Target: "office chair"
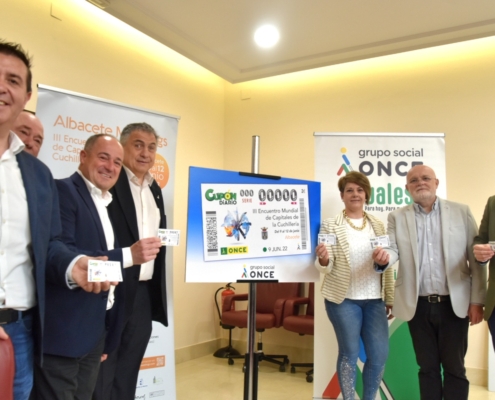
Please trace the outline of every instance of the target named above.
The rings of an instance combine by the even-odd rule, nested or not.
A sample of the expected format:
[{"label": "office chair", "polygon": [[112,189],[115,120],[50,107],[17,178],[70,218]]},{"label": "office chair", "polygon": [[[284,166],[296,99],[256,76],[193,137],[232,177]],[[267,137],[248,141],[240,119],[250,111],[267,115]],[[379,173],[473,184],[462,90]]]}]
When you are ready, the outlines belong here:
[{"label": "office chair", "polygon": [[[283,326],[286,330],[297,333],[300,335],[314,335],[314,283],[310,283],[309,288],[308,297],[304,298],[290,299],[285,303],[283,321]],[[296,372],[296,367],[307,367],[312,369],[306,372],[306,382],[313,382],[313,371],[314,363],[291,363],[291,374]],[[298,315],[299,306],[305,304],[307,305],[306,312],[304,315]]]},{"label": "office chair", "polygon": [[[284,372],[289,362],[288,355],[283,355],[263,354],[262,332],[266,329],[277,328],[282,325],[282,321],[284,305],[287,299],[299,297],[301,287],[301,283],[258,283],[256,292],[256,331],[259,332],[258,339],[257,350],[260,361],[266,361],[278,365],[280,372]],[[225,298],[222,310],[222,324],[243,328],[247,328],[248,317],[247,310],[231,310],[231,301],[239,302],[248,300],[248,293],[231,295]],[[244,358],[244,356],[228,356],[228,362],[230,366],[234,363],[233,358]]]},{"label": "office chair", "polygon": [[13,346],[10,337],[6,340],[0,340],[0,388],[2,388],[2,392],[0,396],[2,400],[13,400],[13,388],[15,368],[15,363]]},{"label": "office chair", "polygon": [[[217,310],[219,316],[220,326],[224,329],[229,330],[229,336],[228,345],[219,349],[214,352],[213,356],[219,358],[227,358],[230,356],[235,356],[232,358],[241,358],[239,353],[232,345],[232,331],[235,327],[234,326],[226,325],[222,323],[222,314],[219,307],[217,297],[218,292],[223,291],[226,292],[227,290],[233,294],[235,293],[230,289],[236,289],[228,283],[225,287],[220,287],[215,293],[214,297]],[[224,293],[222,292],[222,300],[224,297]],[[231,306],[232,301],[228,302]]]}]

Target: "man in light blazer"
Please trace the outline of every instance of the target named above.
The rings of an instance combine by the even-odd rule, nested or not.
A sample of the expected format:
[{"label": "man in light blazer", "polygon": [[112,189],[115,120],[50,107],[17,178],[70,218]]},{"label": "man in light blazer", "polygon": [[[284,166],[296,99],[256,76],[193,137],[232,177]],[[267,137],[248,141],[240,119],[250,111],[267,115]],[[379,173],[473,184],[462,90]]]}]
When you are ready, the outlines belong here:
[{"label": "man in light blazer", "polygon": [[[390,237],[390,247],[375,250],[373,257],[378,265],[393,264],[400,260],[395,288],[393,315],[408,322],[418,364],[421,399],[468,399],[469,383],[465,375],[464,359],[467,347],[469,321],[473,325],[481,321],[486,292],[486,269],[476,262],[472,249],[473,240],[478,232],[474,218],[468,206],[437,198],[436,193],[439,182],[433,170],[425,165],[417,165],[408,172],[406,187],[415,203],[389,213],[387,233]],[[443,384],[441,367],[443,367]]]}]

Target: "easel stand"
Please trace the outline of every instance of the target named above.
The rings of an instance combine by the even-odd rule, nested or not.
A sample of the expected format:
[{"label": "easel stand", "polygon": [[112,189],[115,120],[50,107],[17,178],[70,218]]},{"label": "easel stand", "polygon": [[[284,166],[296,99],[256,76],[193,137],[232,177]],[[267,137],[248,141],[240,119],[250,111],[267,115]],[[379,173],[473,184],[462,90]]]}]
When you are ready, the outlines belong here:
[{"label": "easel stand", "polygon": [[248,309],[248,344],[247,353],[245,356],[245,361],[244,390],[244,400],[257,400],[258,388],[258,373],[259,359],[258,354],[254,349],[256,329],[256,299],[257,283],[252,281],[249,285],[248,300],[249,300]]},{"label": "easel stand", "polygon": [[[258,396],[258,369],[261,353],[256,352],[254,348],[255,344],[256,326],[256,302],[257,282],[267,282],[265,281],[249,281],[248,304],[248,339],[247,352],[245,356],[244,394],[243,400],[257,400]],[[253,175],[259,174],[259,136],[253,136],[252,141],[252,166],[251,171]],[[244,279],[242,282],[246,282]]]}]

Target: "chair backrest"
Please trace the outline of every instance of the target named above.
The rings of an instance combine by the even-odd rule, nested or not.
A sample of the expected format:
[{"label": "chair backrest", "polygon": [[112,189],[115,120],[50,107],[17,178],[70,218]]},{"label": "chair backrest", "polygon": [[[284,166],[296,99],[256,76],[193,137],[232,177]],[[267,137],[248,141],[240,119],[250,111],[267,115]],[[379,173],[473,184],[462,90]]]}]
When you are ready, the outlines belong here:
[{"label": "chair backrest", "polygon": [[0,340],[0,384],[1,392],[0,396],[2,400],[13,400],[13,394],[14,372],[15,371],[14,352],[10,338],[5,340]]},{"label": "chair backrest", "polygon": [[306,310],[306,315],[310,315],[314,316],[314,293],[315,283],[313,282],[312,281],[309,285],[308,293],[309,303]]},{"label": "chair backrest", "polygon": [[273,313],[275,304],[278,299],[283,299],[296,297],[300,296],[301,287],[301,283],[258,283],[256,289],[257,293],[256,304],[256,313]]}]

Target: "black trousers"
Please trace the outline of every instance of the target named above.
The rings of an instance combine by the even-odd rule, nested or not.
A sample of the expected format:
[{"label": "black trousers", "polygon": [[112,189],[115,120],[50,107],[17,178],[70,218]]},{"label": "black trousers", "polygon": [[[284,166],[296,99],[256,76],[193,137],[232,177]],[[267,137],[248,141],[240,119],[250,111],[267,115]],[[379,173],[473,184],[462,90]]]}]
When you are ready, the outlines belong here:
[{"label": "black trousers", "polygon": [[144,281],[139,283],[133,310],[130,316],[126,321],[122,334],[120,344],[116,350],[108,356],[107,360],[102,363],[100,369],[93,397],[94,400],[134,400],[137,382],[140,366],[146,350],[152,331],[152,324],[151,303],[148,282]]},{"label": "black trousers", "polygon": [[[464,365],[464,358],[467,351],[469,318],[459,318],[454,312],[450,300],[434,303],[419,299],[414,317],[408,323],[416,355],[417,362],[420,368],[419,377],[421,400],[468,400],[469,382],[466,377],[466,373]],[[442,371],[443,367],[443,383],[442,380]]]},{"label": "black trousers", "polygon": [[491,315],[487,322],[488,324],[489,330],[492,337],[492,342],[494,350],[495,348],[495,310],[494,310]]},{"label": "black trousers", "polygon": [[35,362],[34,373],[34,385],[30,400],[90,400],[96,383],[103,350],[105,341],[103,336],[97,345],[91,352],[80,358],[75,358],[65,357],[47,354],[43,354],[43,367]]}]

